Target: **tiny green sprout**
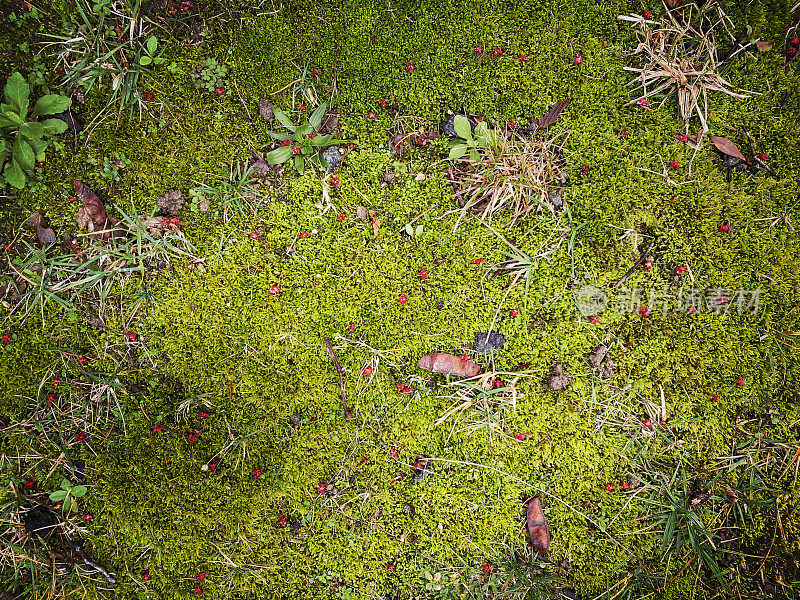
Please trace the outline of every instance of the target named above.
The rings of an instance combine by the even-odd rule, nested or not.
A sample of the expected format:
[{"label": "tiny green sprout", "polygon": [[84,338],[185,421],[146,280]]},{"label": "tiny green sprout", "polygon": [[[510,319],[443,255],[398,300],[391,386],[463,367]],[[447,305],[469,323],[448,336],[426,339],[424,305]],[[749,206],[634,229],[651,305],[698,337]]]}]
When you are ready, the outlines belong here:
[{"label": "tiny green sprout", "polygon": [[84,496],[88,491],[85,485],[74,485],[66,479],[62,479],[61,489],[53,492],[49,495],[49,499],[54,502],[62,502],[62,510],[64,514],[77,510],[77,503],[76,499]]}]

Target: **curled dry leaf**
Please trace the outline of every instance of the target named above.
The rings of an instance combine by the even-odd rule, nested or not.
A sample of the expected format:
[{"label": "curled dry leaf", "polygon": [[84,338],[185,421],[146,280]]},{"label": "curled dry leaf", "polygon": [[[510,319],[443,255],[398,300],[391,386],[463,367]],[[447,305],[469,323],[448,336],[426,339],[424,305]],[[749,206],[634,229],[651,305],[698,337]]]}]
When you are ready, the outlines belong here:
[{"label": "curled dry leaf", "polygon": [[539,497],[538,496],[533,498],[528,502],[526,522],[530,544],[534,551],[541,557],[545,556],[549,550],[550,538],[549,530]]},{"label": "curled dry leaf", "polygon": [[547,113],[540,118],[532,119],[531,124],[536,126],[540,129],[546,128],[553,124],[559,119],[560,115],[570,103],[571,99],[566,99],[556,103]]},{"label": "curled dry leaf", "polygon": [[743,161],[747,160],[735,144],[726,138],[723,137],[711,136],[710,139],[717,149],[724,154],[735,157]]},{"label": "curled dry leaf", "polygon": [[76,221],[81,229],[86,229],[96,238],[106,240],[110,238],[112,234],[112,228],[117,224],[117,220],[108,215],[104,206],[95,193],[88,185],[76,180],[71,181],[79,197],[82,201],[84,205],[80,208],[76,214]]},{"label": "curled dry leaf", "polygon": [[44,223],[45,217],[43,211],[36,211],[27,221],[28,225],[36,230],[36,236],[41,246],[46,246],[55,243],[57,240],[53,229],[48,227],[44,227]]},{"label": "curled dry leaf", "polygon": [[450,374],[462,377],[473,377],[481,373],[481,367],[471,359],[446,353],[433,353],[420,358],[418,364],[420,368],[438,373]]}]

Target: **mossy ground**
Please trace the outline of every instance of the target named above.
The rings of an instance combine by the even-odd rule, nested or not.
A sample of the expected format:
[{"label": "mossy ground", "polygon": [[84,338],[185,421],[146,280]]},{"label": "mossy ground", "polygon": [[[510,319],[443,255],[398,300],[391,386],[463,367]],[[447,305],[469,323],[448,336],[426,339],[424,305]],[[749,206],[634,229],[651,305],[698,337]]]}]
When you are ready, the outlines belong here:
[{"label": "mossy ground", "polygon": [[[154,210],[156,196],[170,188],[187,190],[266,145],[268,127],[257,115],[257,101],[267,97],[288,107],[287,85],[305,61],[335,83],[344,136],[356,144],[336,173],[342,183],[326,213],[317,209],[324,187],[317,175],[290,176],[256,217],[226,221],[218,204],[207,213],[183,213],[184,231],[205,261],[202,271],[183,262],[112,292],[101,332],[87,324],[98,308],[93,301],[4,324],[16,340],[2,350],[3,406],[12,433],[3,440],[4,500],[30,507],[58,487],[62,474],[61,448],[86,461],[89,492],[80,506],[96,516],[81,528],[95,561],[112,566],[119,584],[71,575],[91,598],[180,598],[192,596],[197,573],[208,572],[201,588],[212,598],[410,597],[427,592],[423,571],[457,573],[478,597],[484,561],[496,567],[483,581],[509,586],[515,550],[524,550],[522,497],[542,493],[553,540],[547,572],[589,597],[630,584],[639,557],[656,573],[661,597],[709,597],[718,586],[686,549],[662,557],[658,510],[618,483],[649,481],[642,456],[678,473],[673,492],[737,450],[750,461],[724,474],[751,503],[749,519],[737,525],[736,589],[744,596],[796,577],[787,558],[800,552],[796,463],[772,460],[798,448],[798,349],[779,333],[800,330],[797,214],[800,97],[795,66],[784,72],[778,49],[738,61],[728,75],[733,84],[757,93],[745,102],[711,95],[707,115],[712,132],[746,145],[740,128],[746,126],[781,177],[736,172],[729,186],[717,154],[701,149],[688,176],[690,149],[672,138],[680,126],[669,103],[659,110],[620,108],[627,99],[625,66],[631,35],[616,15],[648,9],[635,2],[296,3],[256,7],[199,6],[211,34],[203,47],[168,42],[165,56],[176,72],[159,67],[142,84],[155,97],[143,121],[105,120],[89,137],[50,152],[44,185],[1,207],[6,235],[32,210],[43,208],[62,235],[75,231],[70,179],[80,179],[101,192],[109,208]],[[434,123],[450,108],[521,124],[567,96],[573,102],[554,128],[571,132],[566,148],[572,176],[564,216],[537,215],[509,228],[495,218],[495,230],[538,259],[527,287],[493,271],[509,246],[473,217],[458,226],[440,145],[390,156],[386,131],[393,121],[377,100],[384,97],[406,114]],[[653,270],[637,270],[627,285],[662,291],[676,266],[688,265],[695,287],[762,289],[759,315],[607,314],[591,325],[577,310],[573,290],[584,282],[609,287],[633,264],[650,238],[621,235],[631,229],[659,239]],[[459,352],[494,321],[508,342],[492,361],[505,382],[521,371],[516,409],[504,434],[459,430],[454,419],[434,424],[451,402],[445,381],[417,369],[418,357],[435,350]],[[13,427],[51,392],[50,379],[105,377],[119,380],[118,410],[111,422],[78,444],[67,427],[61,440],[40,441]],[[782,48],[787,4],[767,2],[727,7],[735,21]],[[236,93],[219,98],[196,91],[187,73],[209,55],[227,65]],[[19,41],[39,41],[40,33],[6,24],[2,74],[34,68],[33,56],[15,50]],[[120,151],[132,160],[121,181],[110,185],[88,161]],[[611,343],[617,376],[599,380],[586,358],[602,340]],[[700,506],[695,513],[711,528],[734,503],[729,495]],[[343,416],[336,371],[323,343],[330,337],[342,367],[352,419]],[[575,379],[562,393],[549,390],[542,382],[555,360]],[[669,428],[641,427],[648,402],[660,406],[663,389]],[[662,171],[662,160],[681,162],[672,179],[693,182],[675,188],[636,167]],[[44,7],[46,30],[57,29],[67,3]],[[413,482],[412,465],[419,457],[433,458],[430,477]],[[37,573],[30,597],[45,597],[52,580]],[[353,214],[359,204],[375,211],[379,230]],[[94,93],[83,108],[88,122],[105,100]],[[506,48],[501,58],[475,57],[477,46]],[[406,236],[402,227],[422,212],[420,236]],[[88,366],[62,359],[59,350],[89,356]],[[30,447],[51,461],[13,460]],[[776,491],[744,492],[760,477]],[[20,481],[35,476],[37,492],[22,492]],[[397,173],[395,185],[380,185],[386,171]],[[411,384],[413,395],[398,394],[398,383]],[[184,402],[191,403],[186,419],[175,415]],[[12,565],[4,564],[2,581],[14,577]],[[360,372],[379,356],[373,376]],[[201,470],[216,456],[216,471]]]}]

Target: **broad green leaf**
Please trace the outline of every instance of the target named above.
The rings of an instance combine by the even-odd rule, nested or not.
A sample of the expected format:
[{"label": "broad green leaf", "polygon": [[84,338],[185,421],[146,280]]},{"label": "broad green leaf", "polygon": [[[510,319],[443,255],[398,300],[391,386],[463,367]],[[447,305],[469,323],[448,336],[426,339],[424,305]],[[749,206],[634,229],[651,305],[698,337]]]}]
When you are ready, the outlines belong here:
[{"label": "broad green leaf", "polygon": [[139,58],[139,64],[142,66],[147,66],[151,64],[152,60],[151,58],[145,55],[144,55]]},{"label": "broad green leaf", "polygon": [[71,99],[65,96],[54,94],[49,94],[40,98],[35,104],[33,114],[34,116],[55,114],[60,113],[68,109],[71,105]]},{"label": "broad green leaf", "polygon": [[281,141],[285,140],[289,140],[294,139],[292,135],[280,132],[276,132],[270,131],[269,134],[273,139]]},{"label": "broad green leaf", "polygon": [[278,108],[273,108],[273,114],[276,119],[285,127],[293,131],[297,128],[296,127],[289,118],[284,111]]},{"label": "broad green leaf", "polygon": [[266,156],[267,161],[274,164],[282,164],[286,162],[291,158],[292,154],[292,148],[289,146],[282,146],[278,148],[269,152]]},{"label": "broad green leaf", "polygon": [[489,132],[488,127],[485,121],[480,121],[482,122],[477,123],[475,130],[475,138],[486,138]]},{"label": "broad green leaf", "polygon": [[471,150],[469,154],[470,160],[474,162],[478,162],[480,158],[480,157],[479,153],[475,149]]},{"label": "broad green leaf", "polygon": [[[8,157],[10,155],[10,151],[6,147],[5,141],[0,138],[0,165],[2,165]],[[0,184],[0,187],[2,187],[2,184]]]},{"label": "broad green leaf", "polygon": [[35,161],[35,152],[28,142],[18,137],[15,142],[12,155],[22,169],[26,171],[29,171],[33,169]]},{"label": "broad green leaf", "polygon": [[24,136],[28,138],[41,138],[44,133],[44,126],[42,123],[34,121],[28,121],[30,122],[23,123],[20,128],[19,134]]},{"label": "broad green leaf", "polygon": [[471,126],[469,121],[464,115],[459,115],[454,118],[454,127],[457,135],[464,139],[471,139],[472,135]]},{"label": "broad green leaf", "polygon": [[448,157],[451,160],[458,160],[462,158],[466,153],[468,147],[464,144],[458,144],[460,145],[453,146],[450,151]]},{"label": "broad green leaf", "polygon": [[25,80],[19,72],[15,72],[7,80],[4,90],[4,97],[6,102],[15,108],[16,112],[23,118],[27,115],[27,111],[29,103],[29,96],[30,88]]},{"label": "broad green leaf", "polygon": [[294,164],[295,168],[299,174],[303,174],[305,169],[305,159],[299,155],[295,155],[294,160]]},{"label": "broad green leaf", "polygon": [[62,479],[61,488],[63,490],[69,491],[73,486],[72,485],[67,479]]},{"label": "broad green leaf", "polygon": [[87,492],[87,490],[86,486],[80,485],[76,485],[78,486],[73,487],[71,491],[72,495],[76,497],[80,497],[84,496]]},{"label": "broad green leaf", "polygon": [[310,140],[311,145],[317,147],[325,147],[331,145],[333,145],[331,142],[332,135],[325,135],[323,136],[318,136]]},{"label": "broad green leaf", "polygon": [[312,128],[308,125],[303,125],[296,128],[295,133],[298,140],[303,136],[307,136],[308,134],[313,133]]},{"label": "broad green leaf", "polygon": [[17,126],[21,125],[24,121],[15,108],[8,104],[0,104],[0,127],[12,126],[16,125]]},{"label": "broad green leaf", "polygon": [[24,188],[26,179],[25,174],[16,161],[12,159],[6,165],[4,171],[4,176],[7,183],[18,189]]},{"label": "broad green leaf", "polygon": [[34,152],[37,161],[44,161],[44,152],[48,146],[47,141],[41,138],[36,138],[32,139],[26,139],[31,146]]},{"label": "broad green leaf", "polygon": [[148,53],[152,55],[156,52],[158,44],[158,39],[154,36],[150,36],[147,41],[146,45]]},{"label": "broad green leaf", "polygon": [[324,117],[327,107],[327,103],[323,103],[318,107],[316,108],[312,114],[309,119],[309,123],[315,132],[320,129],[323,117]]},{"label": "broad green leaf", "polygon": [[45,134],[50,135],[54,135],[64,133],[68,127],[66,122],[60,119],[54,118],[50,118],[52,119],[47,119],[42,122],[44,129]]},{"label": "broad green leaf", "polygon": [[405,227],[405,233],[406,231],[407,235],[412,236],[414,235],[414,230],[412,225],[410,224],[412,223],[408,223]]},{"label": "broad green leaf", "polygon": [[62,501],[67,497],[68,493],[67,491],[60,490],[53,492],[49,495],[49,499],[54,502]]}]

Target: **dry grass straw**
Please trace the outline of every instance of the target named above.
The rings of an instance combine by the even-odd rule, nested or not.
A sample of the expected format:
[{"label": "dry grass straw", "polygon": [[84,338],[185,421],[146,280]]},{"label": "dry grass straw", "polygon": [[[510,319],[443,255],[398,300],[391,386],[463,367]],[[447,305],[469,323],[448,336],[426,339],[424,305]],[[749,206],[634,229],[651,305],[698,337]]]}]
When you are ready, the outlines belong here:
[{"label": "dry grass straw", "polygon": [[498,137],[499,143],[493,148],[479,148],[480,161],[467,161],[462,168],[454,171],[454,180],[459,188],[456,195],[461,206],[459,221],[467,212],[480,213],[482,219],[490,222],[493,215],[502,210],[508,210],[511,214],[510,227],[519,219],[546,208],[554,214],[554,209],[550,200],[550,194],[557,190],[565,181],[563,170],[563,149],[570,132],[563,132],[551,138],[543,137],[526,138],[518,134]]},{"label": "dry grass straw", "polygon": [[708,91],[724,93],[734,98],[747,98],[751,92],[741,93],[734,90],[732,86],[719,72],[723,63],[749,47],[751,43],[741,43],[720,61],[718,46],[718,35],[727,37],[733,46],[737,37],[732,33],[733,23],[715,0],[710,0],[701,7],[691,4],[684,5],[681,12],[677,9],[667,9],[659,21],[653,21],[637,15],[622,15],[618,18],[638,25],[637,34],[638,44],[631,54],[640,58],[641,67],[624,67],[638,76],[628,84],[638,83],[632,90],[637,92],[636,98],[626,103],[626,106],[638,103],[644,98],[649,102],[652,97],[661,97],[659,107],[676,93],[679,113],[688,131],[690,117],[696,113],[702,124],[703,132],[708,131],[706,120]]}]

